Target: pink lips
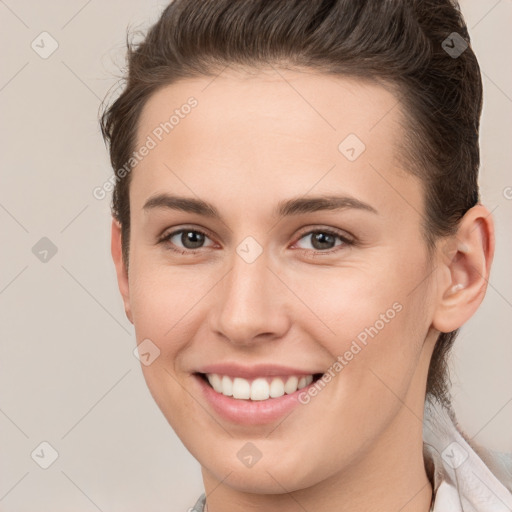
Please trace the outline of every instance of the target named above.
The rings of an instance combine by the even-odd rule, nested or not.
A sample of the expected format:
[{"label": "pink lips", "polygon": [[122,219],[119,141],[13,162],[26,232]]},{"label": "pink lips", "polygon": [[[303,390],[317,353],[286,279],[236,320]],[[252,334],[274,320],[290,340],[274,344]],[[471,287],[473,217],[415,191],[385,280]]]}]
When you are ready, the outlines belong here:
[{"label": "pink lips", "polygon": [[[246,400],[229,397],[217,392],[199,375],[195,374],[194,378],[206,402],[214,413],[229,422],[241,425],[265,425],[283,419],[296,408],[302,405],[298,399],[299,394],[305,392],[314,382],[307,386],[290,394],[286,394],[280,397],[259,401]],[[199,369],[198,373],[208,374],[213,373],[235,377],[239,377],[250,380],[258,377],[299,376],[313,375],[320,372],[275,365],[254,365],[250,367],[229,363],[207,365]]]},{"label": "pink lips", "polygon": [[282,376],[297,375],[295,376],[308,375],[312,375],[316,373],[323,373],[323,371],[315,370],[308,370],[283,366],[270,364],[263,364],[248,366],[244,366],[233,363],[224,363],[220,364],[215,364],[207,365],[197,369],[197,372],[202,373],[215,373],[232,377],[241,377],[247,379],[254,379],[258,377]]}]

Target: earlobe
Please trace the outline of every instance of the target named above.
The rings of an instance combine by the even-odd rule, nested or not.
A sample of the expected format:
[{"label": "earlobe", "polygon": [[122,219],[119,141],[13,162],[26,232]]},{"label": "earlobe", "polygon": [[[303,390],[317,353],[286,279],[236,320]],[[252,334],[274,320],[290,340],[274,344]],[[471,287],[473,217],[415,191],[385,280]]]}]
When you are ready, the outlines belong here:
[{"label": "earlobe", "polygon": [[444,241],[440,250],[443,257],[439,257],[438,288],[437,305],[433,320],[433,327],[442,332],[449,332],[459,328],[475,313],[484,298],[488,283],[491,265],[494,254],[494,225],[489,209],[479,204],[468,210],[460,222],[458,230],[455,235]]},{"label": "earlobe", "polygon": [[121,227],[120,223],[116,219],[112,218],[111,239],[111,252],[116,270],[118,285],[123,301],[126,315],[130,322],[133,324],[132,314],[131,312],[129,290],[129,283],[128,274],[125,263],[122,256],[122,250]]}]

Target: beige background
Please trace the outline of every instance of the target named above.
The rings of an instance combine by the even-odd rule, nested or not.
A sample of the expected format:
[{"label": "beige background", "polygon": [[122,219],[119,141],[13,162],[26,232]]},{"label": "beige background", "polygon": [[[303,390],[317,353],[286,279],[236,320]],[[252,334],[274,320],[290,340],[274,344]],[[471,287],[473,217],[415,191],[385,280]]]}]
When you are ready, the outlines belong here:
[{"label": "beige background", "polygon": [[[126,24],[142,27],[156,20],[166,1],[86,0],[39,2],[32,0],[0,0],[2,59],[0,82],[2,185],[0,189],[0,213],[2,253],[0,272],[1,341],[0,348],[0,511],[178,511],[188,510],[202,490],[199,466],[181,444],[154,403],[146,387],[134,350],[133,328],[125,317],[109,252],[109,199],[95,200],[91,190],[104,182],[111,172],[97,122],[99,102],[115,81],[116,65],[123,65]],[[485,103],[481,139],[482,158],[481,185],[483,201],[493,212],[497,228],[497,251],[486,300],[458,338],[452,360],[456,412],[468,435],[491,448],[512,451],[512,348],[510,328],[512,313],[511,259],[512,193],[511,151],[512,73],[510,64],[512,13],[512,0],[463,0],[462,5],[484,76]],[[31,47],[32,40],[46,30],[60,45],[48,59],[42,59]],[[48,237],[59,251],[44,264],[31,251],[42,237]],[[60,455],[48,469],[43,469],[30,457],[33,450],[49,458],[50,449],[37,448],[46,440]]]}]

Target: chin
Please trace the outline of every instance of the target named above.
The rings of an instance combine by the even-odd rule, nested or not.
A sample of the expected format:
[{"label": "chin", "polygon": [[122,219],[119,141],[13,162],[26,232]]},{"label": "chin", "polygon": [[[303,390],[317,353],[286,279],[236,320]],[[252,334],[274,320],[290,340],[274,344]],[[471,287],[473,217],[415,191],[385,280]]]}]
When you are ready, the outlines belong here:
[{"label": "chin", "polygon": [[[277,470],[273,467],[262,466],[257,471],[255,467],[243,470],[237,467],[227,467],[217,473],[217,468],[210,472],[214,474],[215,478],[239,492],[243,493],[262,494],[280,494],[300,490],[315,484],[314,480],[310,482],[306,475],[296,475],[296,467],[281,471]],[[230,474],[227,478],[225,474]]]}]

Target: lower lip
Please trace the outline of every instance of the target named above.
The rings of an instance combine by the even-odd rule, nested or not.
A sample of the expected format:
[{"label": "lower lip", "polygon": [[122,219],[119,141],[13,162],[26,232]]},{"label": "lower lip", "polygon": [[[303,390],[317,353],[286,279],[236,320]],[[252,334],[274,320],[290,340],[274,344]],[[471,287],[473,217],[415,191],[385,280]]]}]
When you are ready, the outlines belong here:
[{"label": "lower lip", "polygon": [[275,422],[291,412],[297,406],[302,405],[298,398],[299,394],[306,392],[310,386],[314,385],[314,382],[303,388],[291,394],[260,401],[237,399],[218,393],[198,375],[193,375],[200,387],[204,397],[216,413],[225,419],[236,424],[247,425],[260,425]]}]

